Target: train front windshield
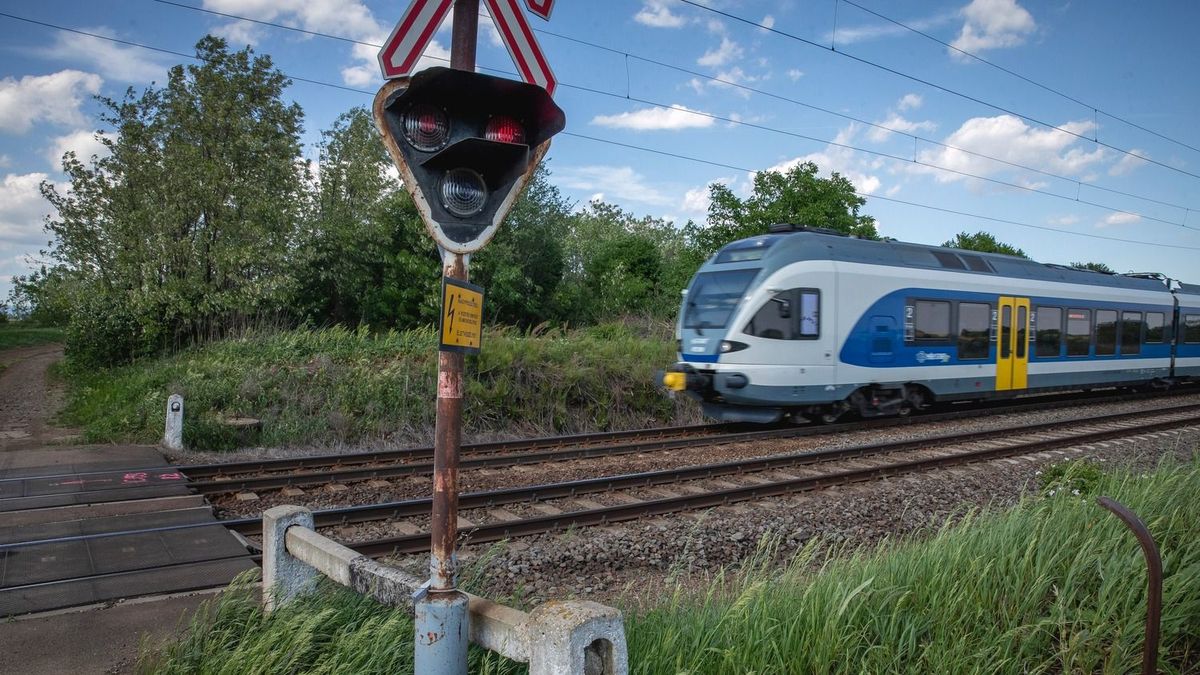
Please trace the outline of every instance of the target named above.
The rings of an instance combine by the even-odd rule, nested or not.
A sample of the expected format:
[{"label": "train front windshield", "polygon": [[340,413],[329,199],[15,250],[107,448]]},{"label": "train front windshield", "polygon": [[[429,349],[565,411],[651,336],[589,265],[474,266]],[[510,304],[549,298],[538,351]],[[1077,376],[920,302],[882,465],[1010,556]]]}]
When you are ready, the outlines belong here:
[{"label": "train front windshield", "polygon": [[724,328],[734,310],[752,281],[759,273],[759,269],[734,270],[702,273],[697,276],[687,294],[685,303],[683,328]]}]

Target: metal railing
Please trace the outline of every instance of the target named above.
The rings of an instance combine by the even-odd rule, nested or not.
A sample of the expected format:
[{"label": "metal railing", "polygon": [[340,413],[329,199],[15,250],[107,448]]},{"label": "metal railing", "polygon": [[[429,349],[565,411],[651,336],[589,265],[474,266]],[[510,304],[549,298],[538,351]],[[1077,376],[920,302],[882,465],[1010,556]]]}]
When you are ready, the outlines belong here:
[{"label": "metal railing", "polygon": [[[622,616],[618,610],[591,601],[554,601],[543,604],[528,613],[468,594],[470,642],[515,661],[528,663],[530,675],[628,675],[627,651]],[[263,512],[263,599],[266,612],[274,611],[314,588],[320,575],[387,605],[413,610],[415,596],[424,593],[425,583],[395,568],[377,562],[315,532],[311,510],[297,506],[278,506]],[[430,641],[455,636],[430,635]]]}]

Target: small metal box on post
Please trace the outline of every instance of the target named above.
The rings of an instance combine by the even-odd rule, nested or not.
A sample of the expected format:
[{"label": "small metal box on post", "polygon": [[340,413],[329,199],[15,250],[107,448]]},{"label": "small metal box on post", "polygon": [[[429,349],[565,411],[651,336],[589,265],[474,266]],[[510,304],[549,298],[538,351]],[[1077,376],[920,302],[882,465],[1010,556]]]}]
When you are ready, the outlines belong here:
[{"label": "small metal box on post", "polygon": [[[454,0],[451,68],[435,67],[412,74],[415,65],[450,6],[450,0],[413,0],[380,52],[379,60],[386,82],[376,95],[373,107],[374,120],[431,237],[436,241],[443,256],[442,308],[438,368],[429,584],[414,596],[415,628],[415,671],[422,675],[465,674],[469,629],[468,597],[456,588],[457,479],[461,434],[464,354],[478,353],[481,347],[483,289],[468,283],[468,255],[482,248],[492,237],[548,149],[550,138],[565,127],[565,114],[550,98],[555,82],[534,40],[508,45],[515,58],[532,48],[536,69],[520,69],[530,84],[474,73],[480,0]],[[502,27],[514,22],[528,38],[532,36],[515,0],[487,0],[494,20]],[[537,3],[549,12],[552,1]]]}]

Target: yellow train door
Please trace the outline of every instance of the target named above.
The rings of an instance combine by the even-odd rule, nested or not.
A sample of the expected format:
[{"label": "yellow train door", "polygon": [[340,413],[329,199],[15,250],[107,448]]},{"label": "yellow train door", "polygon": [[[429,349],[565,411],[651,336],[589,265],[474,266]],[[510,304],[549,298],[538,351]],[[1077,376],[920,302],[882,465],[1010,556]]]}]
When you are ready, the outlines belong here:
[{"label": "yellow train door", "polygon": [[996,384],[996,391],[1019,390],[1028,388],[1027,376],[1030,318],[1030,300],[1026,298],[1006,297],[999,297],[998,309],[999,313],[998,322]]}]

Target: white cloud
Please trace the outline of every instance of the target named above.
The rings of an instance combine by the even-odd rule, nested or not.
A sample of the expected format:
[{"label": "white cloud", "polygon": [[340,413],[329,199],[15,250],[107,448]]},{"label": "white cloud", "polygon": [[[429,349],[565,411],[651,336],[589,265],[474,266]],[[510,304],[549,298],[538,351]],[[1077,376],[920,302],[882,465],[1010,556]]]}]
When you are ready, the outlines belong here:
[{"label": "white cloud", "polygon": [[[908,34],[909,29],[894,23],[882,23],[873,25],[851,26],[837,26],[836,39],[832,33],[826,33],[822,38],[822,42],[834,42],[838,45],[843,45],[899,36]],[[928,32],[954,20],[959,16],[959,12],[946,12],[929,17],[903,20],[902,23],[916,30]]]},{"label": "white cloud", "polygon": [[103,81],[99,75],[73,70],[64,70],[54,74],[42,76],[25,76],[19,80],[9,77],[0,80],[0,131],[11,133],[26,133],[36,122],[45,121],[65,125],[80,125],[86,121],[80,109],[86,95],[98,94]]},{"label": "white cloud", "polygon": [[707,214],[710,202],[709,187],[705,186],[687,190],[682,200],[681,209],[688,214],[703,215]]},{"label": "white cloud", "polygon": [[1116,226],[1130,224],[1137,222],[1141,220],[1141,216],[1132,213],[1122,212],[1115,212],[1105,217],[1100,223],[1097,223],[1097,227],[1101,227]]},{"label": "white cloud", "polygon": [[1129,154],[1125,154],[1109,169],[1108,174],[1111,176],[1120,176],[1128,173],[1148,163],[1146,160],[1150,157],[1149,153],[1140,149],[1134,148],[1129,150]]},{"label": "white cloud", "polygon": [[[845,147],[830,145],[823,150],[784,161],[768,168],[768,171],[785,172],[800,164],[807,162],[815,163],[824,176],[836,172],[850,181],[858,192],[865,194],[873,194],[880,190],[883,181],[874,173],[883,168],[884,160],[880,158],[868,160],[858,153]],[[834,143],[849,145],[857,134],[860,125],[853,123],[835,135]]]},{"label": "white cloud", "polygon": [[619,200],[625,200],[662,207],[675,206],[677,202],[659,190],[648,185],[647,178],[628,166],[619,167],[596,165],[594,166],[564,167],[556,170],[554,175],[556,183],[567,188],[600,193]]},{"label": "white cloud", "polygon": [[919,108],[923,103],[923,98],[919,95],[914,93],[910,93],[901,98],[897,105],[898,109],[901,111],[905,111]]},{"label": "white cloud", "polygon": [[766,29],[770,29],[774,27],[775,23],[775,18],[771,15],[765,15],[759,25]]},{"label": "white cloud", "polygon": [[[75,64],[85,63],[107,79],[140,85],[163,81],[168,71],[168,61],[165,57],[146,50],[76,33],[59,32],[55,36],[53,44],[37,51],[42,56]],[[80,29],[87,32],[114,38],[120,36],[112,28],[100,26]]]},{"label": "white cloud", "polygon": [[93,155],[101,157],[109,154],[108,148],[98,139],[94,131],[84,129],[54,138],[51,145],[46,149],[46,157],[52,168],[57,171],[61,168],[63,156],[68,152],[73,152],[80,161],[87,164]]},{"label": "white cloud", "polygon": [[932,132],[936,130],[937,124],[929,120],[917,122],[910,121],[896,112],[891,112],[887,118],[877,123],[879,127],[872,127],[868,133],[868,139],[877,142],[881,142],[891,138],[894,132],[913,134],[920,131]]},{"label": "white cloud", "polygon": [[694,128],[709,128],[715,123],[715,119],[676,103],[669,108],[648,108],[611,115],[599,115],[593,118],[591,123],[600,126],[641,131],[660,130],[678,130]]},{"label": "white cloud", "polygon": [[[1036,24],[1031,14],[1017,4],[1016,0],[973,0],[960,12],[966,19],[959,35],[951,44],[955,48],[975,54],[991,49],[1017,46],[1024,43],[1027,36],[1036,30]],[[959,58],[968,58],[951,49],[951,54]]]},{"label": "white cloud", "polygon": [[212,30],[212,34],[225,39],[233,49],[239,49],[245,46],[257,46],[263,37],[264,31],[259,25],[244,21],[232,21],[232,22],[218,26]]},{"label": "white cloud", "polygon": [[[979,117],[970,119],[944,140],[945,144],[1015,164],[1066,175],[1078,175],[1105,158],[1104,148],[1097,148],[1089,152],[1080,147],[1072,147],[1081,139],[1074,134],[1086,134],[1095,128],[1091,120],[1068,122],[1055,129],[1032,127],[1013,115],[1000,115],[995,117]],[[986,177],[1012,169],[993,160],[952,148],[940,147],[922,151],[918,156],[920,162]],[[938,170],[917,164],[910,167],[913,172],[933,174],[936,180],[943,183],[963,180],[967,177]]]},{"label": "white cloud", "polygon": [[9,250],[33,247],[44,244],[47,240],[47,236],[43,231],[43,218],[53,210],[42,197],[40,191],[40,184],[49,178],[45,173],[7,174],[0,185],[0,246]]},{"label": "white cloud", "polygon": [[709,50],[697,60],[698,65],[713,67],[721,66],[740,58],[744,55],[744,50],[735,42],[726,37],[722,37],[720,45],[713,49]]},{"label": "white cloud", "polygon": [[1067,226],[1075,224],[1079,222],[1080,218],[1073,214],[1069,214],[1057,217],[1049,218],[1046,222],[1051,225]]},{"label": "white cloud", "polygon": [[0,154],[0,169],[9,168],[12,164],[11,158],[7,155]]},{"label": "white cloud", "polygon": [[801,70],[794,68],[787,70],[787,76],[794,82],[798,81],[805,74]]},{"label": "white cloud", "polygon": [[666,0],[643,0],[643,7],[634,15],[634,20],[644,25],[659,28],[678,28],[683,26],[686,22],[683,17],[672,13],[667,6]]}]

